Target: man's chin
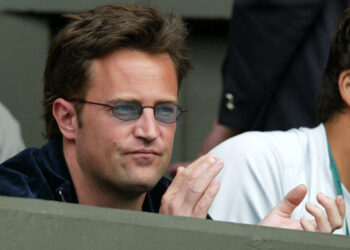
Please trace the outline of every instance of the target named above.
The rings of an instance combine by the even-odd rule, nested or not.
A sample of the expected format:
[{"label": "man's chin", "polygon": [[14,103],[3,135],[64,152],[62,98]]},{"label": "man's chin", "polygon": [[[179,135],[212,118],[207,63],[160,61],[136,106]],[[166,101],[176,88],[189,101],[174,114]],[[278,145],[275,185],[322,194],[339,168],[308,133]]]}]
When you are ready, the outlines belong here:
[{"label": "man's chin", "polygon": [[147,192],[153,189],[159,181],[164,174],[167,169],[162,166],[166,166],[162,160],[158,158],[154,160],[149,165],[148,159],[141,159],[140,161],[146,165],[140,164],[140,162],[134,160],[131,165],[129,161],[128,169],[125,170],[127,178],[124,179],[129,183],[125,183],[129,190],[132,190],[136,192],[141,193]]},{"label": "man's chin", "polygon": [[130,186],[131,187],[127,190],[130,192],[136,195],[140,195],[149,191],[150,191],[156,186],[157,182],[155,183],[136,183]]},{"label": "man's chin", "polygon": [[160,180],[161,176],[160,176],[152,175],[148,172],[150,175],[147,176],[146,174],[144,175],[134,176],[134,178],[129,179],[129,183],[125,185],[129,187],[127,188],[136,192],[142,193],[147,192],[151,190],[155,187],[159,180]]}]

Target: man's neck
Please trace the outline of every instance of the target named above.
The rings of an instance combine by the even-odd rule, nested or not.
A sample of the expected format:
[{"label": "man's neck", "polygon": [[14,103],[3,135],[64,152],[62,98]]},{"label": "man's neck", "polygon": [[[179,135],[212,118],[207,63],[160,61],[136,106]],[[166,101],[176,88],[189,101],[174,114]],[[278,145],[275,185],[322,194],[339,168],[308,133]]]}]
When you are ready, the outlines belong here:
[{"label": "man's neck", "polygon": [[326,132],[328,141],[336,164],[337,166],[340,177],[343,184],[350,192],[350,114],[349,110],[345,110],[344,112],[336,115],[332,120],[325,123]]},{"label": "man's neck", "polygon": [[139,194],[129,194],[118,192],[116,188],[103,182],[104,181],[99,181],[92,177],[87,173],[85,173],[79,165],[75,156],[74,152],[74,148],[70,143],[63,140],[63,148],[64,154],[68,167],[75,188],[79,203],[82,204],[94,206],[106,207],[141,211],[144,200],[147,193]]}]

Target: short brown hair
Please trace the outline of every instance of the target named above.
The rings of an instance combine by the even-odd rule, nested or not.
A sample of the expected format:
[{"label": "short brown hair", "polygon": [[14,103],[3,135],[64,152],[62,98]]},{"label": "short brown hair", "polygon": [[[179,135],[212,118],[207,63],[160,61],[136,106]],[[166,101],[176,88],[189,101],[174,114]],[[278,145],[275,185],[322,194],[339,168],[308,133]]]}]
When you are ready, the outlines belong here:
[{"label": "short brown hair", "polygon": [[[99,58],[120,49],[135,49],[154,54],[159,53],[168,53],[174,63],[179,87],[182,80],[186,75],[190,67],[185,40],[188,33],[185,25],[181,18],[172,14],[164,15],[154,8],[147,5],[132,3],[102,6],[82,14],[65,15],[70,19],[69,24],[57,34],[50,47],[48,55],[44,77],[44,117],[46,124],[46,137],[50,139],[62,136],[52,113],[53,102],[58,98],[84,98],[86,93],[89,70],[92,59]],[[80,113],[81,108],[80,104],[75,104],[76,112]]]}]

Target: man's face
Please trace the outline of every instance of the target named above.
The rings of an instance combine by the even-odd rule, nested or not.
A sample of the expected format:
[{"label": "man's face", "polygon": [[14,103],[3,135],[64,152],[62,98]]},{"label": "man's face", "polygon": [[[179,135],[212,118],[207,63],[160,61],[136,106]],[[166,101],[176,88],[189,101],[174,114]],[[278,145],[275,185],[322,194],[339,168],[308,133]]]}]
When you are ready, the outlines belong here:
[{"label": "man's face", "polygon": [[[119,191],[128,193],[133,192],[140,193],[150,190],[158,181],[165,171],[170,161],[176,124],[165,124],[155,120],[153,108],[145,108],[141,116],[137,120],[123,121],[115,118],[110,108],[85,103],[81,113],[82,127],[77,129],[76,140],[76,149],[78,163],[84,173],[98,185],[107,185]],[[91,65],[89,79],[89,87],[84,100],[112,105],[119,101],[137,101],[143,106],[154,106],[161,103],[177,103],[177,93],[178,89],[176,73],[173,63],[168,54],[150,54],[135,50],[120,50],[99,59],[94,59]]]}]

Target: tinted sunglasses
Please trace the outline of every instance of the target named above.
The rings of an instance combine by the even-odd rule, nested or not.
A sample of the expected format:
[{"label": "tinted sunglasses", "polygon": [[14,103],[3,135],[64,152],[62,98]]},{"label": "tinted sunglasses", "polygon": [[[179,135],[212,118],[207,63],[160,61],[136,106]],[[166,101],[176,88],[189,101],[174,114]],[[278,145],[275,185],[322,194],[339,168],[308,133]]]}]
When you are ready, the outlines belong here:
[{"label": "tinted sunglasses", "polygon": [[142,114],[144,108],[153,108],[154,112],[155,119],[160,122],[168,124],[173,123],[179,120],[183,113],[188,111],[178,105],[173,103],[162,103],[155,106],[143,106],[139,103],[134,101],[122,101],[118,102],[113,105],[106,104],[88,101],[83,99],[71,99],[67,101],[89,104],[98,105],[107,107],[111,108],[114,116],[119,119],[124,121],[128,121],[138,119]]}]

